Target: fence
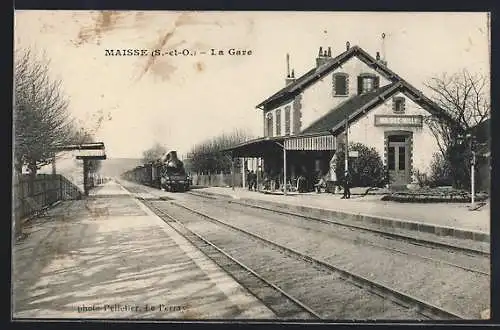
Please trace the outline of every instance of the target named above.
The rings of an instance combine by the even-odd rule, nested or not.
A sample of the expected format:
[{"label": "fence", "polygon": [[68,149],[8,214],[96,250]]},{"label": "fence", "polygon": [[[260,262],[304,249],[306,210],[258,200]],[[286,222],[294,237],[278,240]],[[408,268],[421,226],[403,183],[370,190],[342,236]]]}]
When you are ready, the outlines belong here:
[{"label": "fence", "polygon": [[22,220],[35,214],[49,205],[60,200],[76,199],[81,198],[81,191],[70,181],[61,175],[38,174],[32,183],[27,174],[17,178],[13,184],[13,219],[15,223],[15,231],[19,231]]},{"label": "fence", "polygon": [[[192,174],[192,184],[196,186],[204,186],[225,187],[232,186],[232,174],[217,173],[219,174]],[[234,178],[234,183],[235,187],[242,187],[243,184],[242,179],[242,173],[235,173]]]}]

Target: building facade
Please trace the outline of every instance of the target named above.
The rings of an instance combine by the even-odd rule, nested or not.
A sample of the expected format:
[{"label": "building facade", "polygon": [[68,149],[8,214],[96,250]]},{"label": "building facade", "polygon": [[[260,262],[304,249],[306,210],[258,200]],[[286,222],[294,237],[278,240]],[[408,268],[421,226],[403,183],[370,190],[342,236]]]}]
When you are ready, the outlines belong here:
[{"label": "building facade", "polygon": [[[263,124],[263,137],[255,141],[251,141],[233,148],[234,155],[263,158],[263,173],[283,176],[284,168],[288,168],[287,178],[306,173],[329,172],[332,158],[346,139],[346,131],[349,143],[359,143],[375,148],[381,157],[394,185],[403,185],[411,182],[414,171],[428,172],[433,153],[438,151],[435,139],[427,124],[428,120],[451,120],[444,111],[409,83],[388,68],[387,63],[378,53],[373,57],[358,46],[351,47],[348,42],[344,52],[333,57],[330,48],[324,49],[320,47],[314,68],[296,79],[295,73],[289,69],[289,56],[287,55],[287,74],[284,87],[256,106],[262,112]],[[249,152],[258,146],[262,147],[262,152]],[[281,145],[284,150],[282,157],[277,146]]]}]

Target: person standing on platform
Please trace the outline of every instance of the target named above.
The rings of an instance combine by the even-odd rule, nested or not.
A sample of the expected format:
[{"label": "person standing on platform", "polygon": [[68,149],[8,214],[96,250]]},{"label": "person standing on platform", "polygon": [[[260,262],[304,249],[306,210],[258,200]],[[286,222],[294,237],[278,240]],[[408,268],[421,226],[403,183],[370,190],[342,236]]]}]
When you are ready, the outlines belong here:
[{"label": "person standing on platform", "polygon": [[251,172],[250,170],[246,170],[246,183],[249,191],[250,189],[251,191],[251,181],[252,175],[251,177]]},{"label": "person standing on platform", "polygon": [[257,189],[257,173],[254,173],[252,169],[251,176],[251,185],[250,190],[252,190],[256,191]]},{"label": "person standing on platform", "polygon": [[349,171],[346,171],[344,177],[344,181],[343,190],[344,190],[343,197],[340,199],[350,199],[350,193],[351,177]]}]

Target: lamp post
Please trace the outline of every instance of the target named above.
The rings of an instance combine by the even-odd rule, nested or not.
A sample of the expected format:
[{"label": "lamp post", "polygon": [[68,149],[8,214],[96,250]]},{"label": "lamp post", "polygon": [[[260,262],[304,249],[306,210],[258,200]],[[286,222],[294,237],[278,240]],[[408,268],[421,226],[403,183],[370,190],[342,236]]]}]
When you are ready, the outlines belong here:
[{"label": "lamp post", "polygon": [[348,114],[346,114],[345,121],[345,169],[344,174],[347,173],[349,169],[348,164],[349,160],[348,135],[349,126],[348,123]]},{"label": "lamp post", "polygon": [[468,133],[464,135],[458,135],[457,139],[459,144],[465,143],[469,144],[468,145],[469,150],[471,154],[471,161],[470,166],[471,176],[470,181],[471,179],[471,207],[474,207],[475,201],[475,165],[476,161],[475,144],[474,137],[472,134]]}]

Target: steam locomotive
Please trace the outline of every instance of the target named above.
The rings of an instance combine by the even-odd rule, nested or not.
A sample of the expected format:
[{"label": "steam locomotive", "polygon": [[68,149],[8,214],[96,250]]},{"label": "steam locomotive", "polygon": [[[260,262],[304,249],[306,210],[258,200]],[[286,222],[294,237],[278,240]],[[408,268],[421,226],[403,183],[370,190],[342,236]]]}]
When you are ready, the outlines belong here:
[{"label": "steam locomotive", "polygon": [[126,180],[168,191],[185,191],[189,190],[191,183],[191,179],[184,169],[184,165],[182,161],[178,159],[176,151],[171,151],[155,161],[137,167],[132,170],[123,173],[122,178]]}]

